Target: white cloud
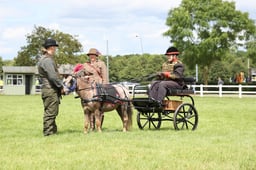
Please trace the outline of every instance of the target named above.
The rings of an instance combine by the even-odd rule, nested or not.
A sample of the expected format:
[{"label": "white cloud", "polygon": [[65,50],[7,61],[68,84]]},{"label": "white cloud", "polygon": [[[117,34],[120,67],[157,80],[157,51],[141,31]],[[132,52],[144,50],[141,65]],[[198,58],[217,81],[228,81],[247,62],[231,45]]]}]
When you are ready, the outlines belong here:
[{"label": "white cloud", "polygon": [[28,32],[30,30],[24,27],[13,27],[11,28],[5,28],[7,29],[3,30],[2,35],[3,39],[13,39],[15,40],[25,38],[25,36]]},{"label": "white cloud", "polygon": [[[164,0],[104,0],[100,1],[90,0],[36,0],[25,0],[13,2],[5,0],[0,0],[0,56],[6,59],[15,57],[20,47],[25,45],[26,41],[26,36],[33,30],[35,25],[51,29],[55,29],[73,35],[78,35],[78,39],[82,44],[84,48],[84,52],[87,52],[89,48],[94,47],[98,48],[103,54],[106,53],[106,38],[108,41],[109,51],[109,55],[141,53],[140,42],[138,38],[136,38],[136,34],[140,35],[145,53],[163,53],[170,44],[168,38],[161,35],[167,30],[165,22],[168,13],[171,8],[176,7],[180,4],[181,0],[170,1]],[[255,16],[255,5],[254,0],[236,0],[238,9],[244,11],[250,12],[250,16]]]},{"label": "white cloud", "polygon": [[12,48],[6,47],[6,44],[5,43],[1,43],[0,45],[1,53],[11,53],[12,52]]},{"label": "white cloud", "polygon": [[45,27],[53,30],[61,30],[60,25],[57,23],[51,23],[47,26]]}]

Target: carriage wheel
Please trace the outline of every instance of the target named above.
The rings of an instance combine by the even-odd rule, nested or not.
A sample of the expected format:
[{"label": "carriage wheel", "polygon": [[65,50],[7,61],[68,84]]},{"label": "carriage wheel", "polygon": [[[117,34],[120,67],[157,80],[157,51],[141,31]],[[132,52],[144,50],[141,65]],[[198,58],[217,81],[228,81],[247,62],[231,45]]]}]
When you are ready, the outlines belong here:
[{"label": "carriage wheel", "polygon": [[177,109],[176,109],[174,113],[173,122],[175,130],[187,129],[188,130],[195,130],[197,128],[198,120],[198,115],[197,111],[193,105],[189,103],[184,103],[180,105],[179,105]]},{"label": "carriage wheel", "polygon": [[138,112],[137,117],[137,122],[138,126],[140,129],[144,129],[144,127],[148,126],[149,129],[153,128],[158,129],[160,128],[161,124],[161,113],[156,113],[152,112],[146,113],[142,113]]}]

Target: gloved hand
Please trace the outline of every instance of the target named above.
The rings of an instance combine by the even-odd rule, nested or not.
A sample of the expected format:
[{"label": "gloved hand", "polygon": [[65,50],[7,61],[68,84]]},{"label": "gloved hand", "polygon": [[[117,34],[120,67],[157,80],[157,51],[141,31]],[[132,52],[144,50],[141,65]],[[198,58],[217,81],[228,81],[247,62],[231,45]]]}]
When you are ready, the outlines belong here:
[{"label": "gloved hand", "polygon": [[171,75],[170,72],[161,72],[157,74],[157,79],[160,80],[169,79]]},{"label": "gloved hand", "polygon": [[169,79],[171,75],[170,72],[162,72],[162,74],[165,79]]},{"label": "gloved hand", "polygon": [[161,72],[159,73],[157,73],[157,80],[164,80],[164,78],[165,78],[163,73]]},{"label": "gloved hand", "polygon": [[60,95],[65,95],[65,91],[64,88],[65,87],[61,88],[60,93],[62,94]]}]

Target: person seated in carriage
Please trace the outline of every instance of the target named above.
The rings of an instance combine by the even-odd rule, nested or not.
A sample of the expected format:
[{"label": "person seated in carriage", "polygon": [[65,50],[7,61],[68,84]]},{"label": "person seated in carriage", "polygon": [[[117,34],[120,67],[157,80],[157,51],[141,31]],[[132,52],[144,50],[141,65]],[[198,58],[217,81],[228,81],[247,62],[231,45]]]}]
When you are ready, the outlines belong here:
[{"label": "person seated in carriage", "polygon": [[178,56],[180,53],[176,47],[169,47],[166,52],[165,55],[167,59],[167,61],[162,64],[162,72],[158,73],[158,80],[151,83],[149,90],[149,96],[152,100],[157,102],[161,108],[162,105],[163,107],[163,101],[167,94],[167,90],[172,88],[179,89],[183,89],[185,85],[184,80],[183,82],[184,74],[183,76],[184,70],[184,66],[180,60],[179,61]]}]

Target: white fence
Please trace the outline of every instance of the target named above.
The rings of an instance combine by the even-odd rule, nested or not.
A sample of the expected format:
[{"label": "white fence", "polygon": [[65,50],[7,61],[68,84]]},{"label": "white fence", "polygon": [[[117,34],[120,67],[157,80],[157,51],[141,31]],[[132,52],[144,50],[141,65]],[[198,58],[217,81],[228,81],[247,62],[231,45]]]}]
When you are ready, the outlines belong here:
[{"label": "white fence", "polygon": [[[195,95],[199,95],[202,97],[206,95],[217,95],[220,97],[222,97],[224,95],[232,95],[232,96],[236,95],[240,98],[245,95],[249,95],[255,97],[256,97],[256,85],[214,85],[206,85],[200,84],[202,85],[191,85],[190,88],[194,89]],[[130,94],[133,95],[135,85],[126,85],[126,86],[128,89]],[[145,93],[148,92],[144,89],[138,89],[134,92],[137,93]],[[36,94],[41,92],[41,88],[38,86],[35,87]],[[2,90],[4,89],[0,88],[0,94],[4,91]]]},{"label": "white fence", "polygon": [[195,94],[199,94],[203,97],[206,94],[214,94],[220,96],[218,97],[222,97],[224,95],[238,95],[239,98],[242,98],[243,95],[256,95],[256,86],[254,85],[240,85],[242,84],[236,85],[206,85],[200,84],[202,85],[192,85],[193,90],[194,88]]},{"label": "white fence", "polygon": [[[242,98],[243,95],[247,95],[254,96],[256,97],[256,85],[240,85],[242,84],[236,85],[206,85],[200,84],[202,85],[191,85],[190,88],[194,89],[196,95],[200,95],[202,97],[205,95],[209,95],[209,94],[213,95],[217,95],[220,97],[222,97],[224,95],[232,95],[232,96],[236,95],[240,98]],[[135,85],[128,85],[127,87],[129,90],[130,94],[134,95],[133,94]],[[140,90],[138,91],[142,91],[144,90]],[[146,92],[145,89],[144,91]]]}]

